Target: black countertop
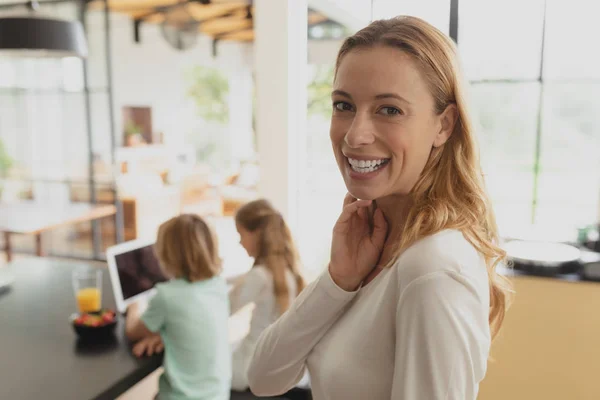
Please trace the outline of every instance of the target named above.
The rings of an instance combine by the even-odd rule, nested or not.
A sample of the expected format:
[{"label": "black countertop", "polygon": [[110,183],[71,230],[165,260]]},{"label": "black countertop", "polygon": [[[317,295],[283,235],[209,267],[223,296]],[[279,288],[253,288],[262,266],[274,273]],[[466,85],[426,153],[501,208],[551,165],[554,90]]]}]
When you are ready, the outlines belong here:
[{"label": "black countertop", "polygon": [[[11,272],[15,280],[9,290],[0,293],[0,399],[17,399],[21,400],[36,399],[114,399],[148,375],[161,365],[161,356],[137,359],[131,353],[130,346],[124,334],[124,318],[119,319],[114,339],[102,344],[89,345],[79,341],[69,321],[69,317],[76,309],[71,276],[72,271],[83,263],[43,259],[29,259],[15,262],[4,268],[2,273]],[[116,309],[107,269],[103,269],[103,307]]]}]

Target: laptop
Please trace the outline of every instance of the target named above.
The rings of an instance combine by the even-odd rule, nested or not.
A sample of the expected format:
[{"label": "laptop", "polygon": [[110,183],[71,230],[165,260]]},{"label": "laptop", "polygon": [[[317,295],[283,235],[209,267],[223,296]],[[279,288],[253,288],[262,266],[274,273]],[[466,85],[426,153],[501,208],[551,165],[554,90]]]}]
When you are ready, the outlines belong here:
[{"label": "laptop", "polygon": [[133,303],[141,300],[146,303],[155,293],[155,284],[169,280],[161,268],[155,253],[153,240],[142,239],[130,241],[112,246],[107,249],[107,260],[109,272],[117,309],[121,313],[125,313],[128,306]]}]

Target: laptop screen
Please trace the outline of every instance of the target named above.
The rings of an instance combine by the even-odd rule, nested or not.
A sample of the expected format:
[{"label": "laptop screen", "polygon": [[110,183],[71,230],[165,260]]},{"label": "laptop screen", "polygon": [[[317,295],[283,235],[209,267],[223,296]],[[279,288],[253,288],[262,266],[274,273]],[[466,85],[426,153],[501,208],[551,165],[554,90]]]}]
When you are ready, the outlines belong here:
[{"label": "laptop screen", "polygon": [[115,259],[124,300],[125,300],[151,289],[158,283],[165,281],[168,279],[163,272],[160,266],[152,245],[148,245],[116,255]]}]

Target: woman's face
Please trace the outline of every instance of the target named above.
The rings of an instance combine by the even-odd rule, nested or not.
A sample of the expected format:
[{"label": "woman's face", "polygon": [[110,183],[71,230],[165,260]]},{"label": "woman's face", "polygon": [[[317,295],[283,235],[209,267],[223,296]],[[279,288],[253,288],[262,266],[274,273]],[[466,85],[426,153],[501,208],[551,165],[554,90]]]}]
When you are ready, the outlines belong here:
[{"label": "woman's face", "polygon": [[361,199],[377,199],[392,195],[404,195],[409,193],[417,181],[429,157],[432,147],[442,146],[451,134],[456,114],[454,106],[449,107],[440,115],[435,114],[434,101],[425,80],[410,55],[390,47],[379,46],[374,48],[353,50],[344,56],[339,67],[332,91],[333,109],[330,137],[337,162],[348,190],[355,197]]},{"label": "woman's face", "polygon": [[258,251],[258,232],[252,232],[246,229],[242,226],[236,222],[236,228],[240,236],[240,243],[244,248],[250,257],[256,258]]}]

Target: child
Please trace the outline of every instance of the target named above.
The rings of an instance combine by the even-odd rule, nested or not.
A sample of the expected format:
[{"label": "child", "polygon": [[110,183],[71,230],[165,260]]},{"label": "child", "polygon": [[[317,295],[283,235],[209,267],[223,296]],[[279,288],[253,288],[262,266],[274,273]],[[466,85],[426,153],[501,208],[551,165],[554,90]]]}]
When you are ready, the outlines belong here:
[{"label": "child", "polygon": [[255,303],[249,332],[232,354],[232,389],[240,391],[248,389],[247,369],[254,350],[255,344],[262,331],[287,310],[293,300],[306,284],[299,272],[299,262],[296,249],[289,229],[280,213],[266,200],[257,200],[246,204],[237,211],[235,219],[237,231],[240,235],[240,242],[254,262],[253,268],[238,281],[230,293],[231,315],[249,303]]},{"label": "child", "polygon": [[141,317],[138,304],[129,307],[126,323],[126,333],[130,340],[142,340],[133,348],[136,355],[160,351],[164,343],[164,374],[160,377],[158,399],[228,400],[230,395],[231,363],[228,336],[228,320],[229,310],[227,285],[219,275],[220,269],[216,239],[208,225],[199,217],[194,215],[180,215],[162,224],[159,229],[155,250],[162,267],[173,279],[167,282],[156,285],[157,293],[150,301],[146,310]]}]

